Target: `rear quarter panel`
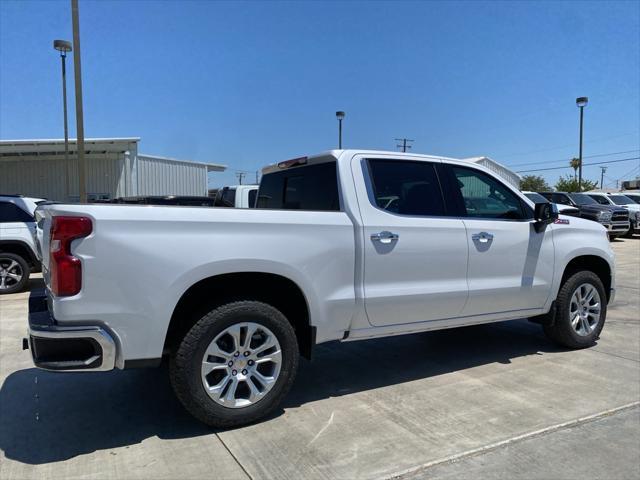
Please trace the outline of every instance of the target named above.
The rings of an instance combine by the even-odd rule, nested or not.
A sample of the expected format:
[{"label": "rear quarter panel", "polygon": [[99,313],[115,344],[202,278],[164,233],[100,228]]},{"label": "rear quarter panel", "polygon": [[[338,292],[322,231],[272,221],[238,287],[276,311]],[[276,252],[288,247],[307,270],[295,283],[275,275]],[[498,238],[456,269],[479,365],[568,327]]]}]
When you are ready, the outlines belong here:
[{"label": "rear quarter panel", "polygon": [[240,272],[263,272],[281,275],[295,282],[302,290],[309,306],[311,321],[317,328],[317,342],[341,338],[350,321],[354,305],[354,252],[353,225],[344,212],[323,212],[175,207],[95,205],[91,206],[49,207],[47,232],[51,214],[87,215],[93,219],[94,229],[90,236],[74,242],[71,250],[83,262],[83,289],[77,296],[53,299],[53,314],[61,324],[102,324],[116,334],[120,344],[119,367],[127,359],[157,358],[161,355],[167,329],[173,310],[183,294],[198,281],[220,274]]}]

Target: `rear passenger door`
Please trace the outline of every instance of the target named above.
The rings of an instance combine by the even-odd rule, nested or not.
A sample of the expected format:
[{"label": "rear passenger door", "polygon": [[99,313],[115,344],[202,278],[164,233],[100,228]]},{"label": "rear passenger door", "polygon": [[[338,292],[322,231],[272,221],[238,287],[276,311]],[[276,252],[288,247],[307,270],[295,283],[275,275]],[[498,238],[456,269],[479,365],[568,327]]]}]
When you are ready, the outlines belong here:
[{"label": "rear passenger door", "polygon": [[375,326],[406,324],[454,318],[462,312],[467,296],[466,274],[468,250],[465,226],[460,218],[452,218],[443,198],[438,173],[441,163],[421,160],[402,160],[390,158],[356,158],[351,162],[354,178],[365,182],[355,182],[362,223],[364,268],[363,281],[366,312],[370,323]]}]

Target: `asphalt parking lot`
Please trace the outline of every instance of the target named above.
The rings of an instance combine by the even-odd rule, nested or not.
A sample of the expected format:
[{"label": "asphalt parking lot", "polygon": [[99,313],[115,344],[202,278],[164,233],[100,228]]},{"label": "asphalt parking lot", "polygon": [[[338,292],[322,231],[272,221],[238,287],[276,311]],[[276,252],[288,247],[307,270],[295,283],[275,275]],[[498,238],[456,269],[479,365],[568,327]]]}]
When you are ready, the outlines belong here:
[{"label": "asphalt parking lot", "polygon": [[[640,478],[640,237],[612,242],[617,255],[617,298],[609,310],[607,324],[596,347],[572,352],[558,348],[546,341],[539,327],[524,320],[371,341],[319,346],[313,362],[302,361],[297,380],[282,410],[260,424],[228,431],[212,431],[192,419],[174,399],[164,369],[78,374],[54,374],[36,370],[21,346],[27,323],[27,292],[0,297],[0,473],[2,479],[43,478],[172,478],[332,479],[375,478]],[[41,279],[32,279],[31,288],[41,286]]]}]

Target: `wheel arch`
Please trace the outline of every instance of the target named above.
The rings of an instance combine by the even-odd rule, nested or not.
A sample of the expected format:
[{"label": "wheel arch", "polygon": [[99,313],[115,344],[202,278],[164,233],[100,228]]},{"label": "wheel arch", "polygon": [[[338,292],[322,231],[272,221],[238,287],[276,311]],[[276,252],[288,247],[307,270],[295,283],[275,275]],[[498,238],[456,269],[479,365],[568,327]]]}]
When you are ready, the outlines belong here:
[{"label": "wheel arch", "polygon": [[590,271],[596,274],[602,281],[608,301],[611,297],[612,277],[612,269],[608,261],[604,258],[597,255],[588,254],[586,255],[580,255],[573,258],[566,264],[561,280],[560,285],[563,285],[570,276],[579,271]]},{"label": "wheel arch", "polygon": [[265,302],[281,311],[292,325],[295,331],[301,355],[310,360],[315,341],[316,329],[311,325],[309,303],[303,291],[297,283],[281,274],[257,272],[236,272],[219,274],[202,279],[189,287],[182,295],[173,310],[165,337],[163,353],[171,353],[190,328],[204,315],[215,307],[234,300],[253,300]]},{"label": "wheel arch", "polygon": [[37,267],[39,262],[37,258],[31,248],[26,242],[19,240],[2,240],[0,243],[0,252],[6,253],[10,253],[18,255],[24,258],[31,268]]}]

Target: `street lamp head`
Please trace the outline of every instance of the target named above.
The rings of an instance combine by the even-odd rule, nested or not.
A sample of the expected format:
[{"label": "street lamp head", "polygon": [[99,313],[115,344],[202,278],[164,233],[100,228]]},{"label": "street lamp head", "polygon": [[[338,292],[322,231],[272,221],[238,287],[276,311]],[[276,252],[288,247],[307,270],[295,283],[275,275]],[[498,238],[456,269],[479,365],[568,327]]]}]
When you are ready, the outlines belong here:
[{"label": "street lamp head", "polygon": [[576,100],[576,105],[579,107],[583,107],[587,105],[588,101],[588,97],[578,97]]},{"label": "street lamp head", "polygon": [[345,112],[343,111],[337,111],[336,113],[336,117],[339,121],[340,120],[344,119],[345,116]]},{"label": "street lamp head", "polygon": [[62,55],[66,54],[68,52],[72,51],[72,45],[69,41],[63,40],[54,40],[53,45],[54,49],[60,51]]}]

